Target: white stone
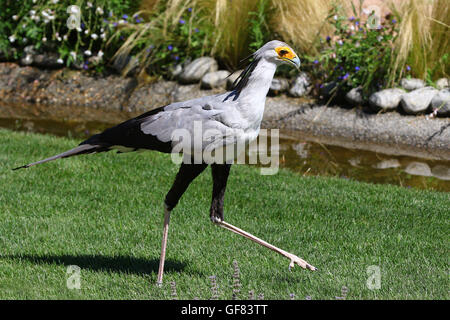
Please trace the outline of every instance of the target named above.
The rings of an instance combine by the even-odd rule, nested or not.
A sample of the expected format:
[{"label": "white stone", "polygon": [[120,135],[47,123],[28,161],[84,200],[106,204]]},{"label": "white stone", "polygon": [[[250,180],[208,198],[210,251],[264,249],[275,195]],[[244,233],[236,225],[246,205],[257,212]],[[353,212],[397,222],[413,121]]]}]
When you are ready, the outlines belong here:
[{"label": "white stone", "polygon": [[398,106],[402,97],[405,92],[403,89],[395,88],[389,88],[391,89],[386,89],[373,93],[369,98],[369,102],[372,107],[377,111],[382,110],[386,111],[391,110],[395,110]]},{"label": "white stone", "polygon": [[410,92],[403,95],[401,100],[401,104],[404,111],[409,114],[417,114],[426,111],[430,105],[433,98],[439,91],[432,87],[423,87],[425,88],[418,89]]}]

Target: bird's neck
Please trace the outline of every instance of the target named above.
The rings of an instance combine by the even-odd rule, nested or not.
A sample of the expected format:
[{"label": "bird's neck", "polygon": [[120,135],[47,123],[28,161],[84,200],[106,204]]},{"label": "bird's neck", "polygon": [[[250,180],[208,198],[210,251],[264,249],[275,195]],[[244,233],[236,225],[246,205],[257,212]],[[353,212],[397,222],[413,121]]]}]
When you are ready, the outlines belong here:
[{"label": "bird's neck", "polygon": [[264,59],[260,60],[250,76],[247,84],[242,90],[241,94],[242,98],[248,98],[253,99],[264,102],[271,85],[277,66],[273,63],[269,62]]}]

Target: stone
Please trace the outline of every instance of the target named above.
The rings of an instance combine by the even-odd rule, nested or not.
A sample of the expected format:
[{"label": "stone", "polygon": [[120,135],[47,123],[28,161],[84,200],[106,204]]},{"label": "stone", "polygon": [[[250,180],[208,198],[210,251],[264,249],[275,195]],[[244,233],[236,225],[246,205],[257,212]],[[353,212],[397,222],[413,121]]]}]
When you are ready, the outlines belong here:
[{"label": "stone", "polygon": [[410,91],[418,89],[425,87],[425,83],[423,80],[414,78],[403,78],[402,80],[401,78],[400,84],[404,89]]},{"label": "stone", "polygon": [[364,100],[363,92],[361,87],[357,87],[352,89],[348,92],[347,93],[345,97],[348,102],[353,105],[362,105],[366,103],[365,98]]},{"label": "stone", "polygon": [[440,90],[446,88],[450,87],[450,79],[446,78],[442,78],[436,81],[436,88]]},{"label": "stone", "polygon": [[448,87],[447,89],[443,89],[438,92],[433,98],[431,102],[431,106],[433,111],[437,110],[437,114],[441,116],[450,116],[450,90]]},{"label": "stone", "polygon": [[206,89],[210,89],[218,87],[225,87],[227,78],[230,74],[230,72],[226,70],[220,70],[218,71],[210,72],[204,75],[201,80],[201,88]]},{"label": "stone", "polygon": [[405,172],[412,175],[425,176],[432,176],[432,173],[430,168],[428,165],[428,164],[420,162],[412,162],[408,164],[405,169]]},{"label": "stone", "polygon": [[287,91],[289,87],[289,83],[287,79],[283,78],[274,78],[269,89],[269,94],[273,95],[277,95],[280,93]]},{"label": "stone", "polygon": [[227,79],[227,81],[226,86],[227,90],[231,90],[234,82],[244,70],[242,69],[240,70],[234,71]]},{"label": "stone", "polygon": [[383,160],[372,166],[375,168],[378,169],[384,169],[397,168],[401,166],[400,162],[396,159],[386,159],[384,160]]},{"label": "stone", "polygon": [[376,111],[381,111],[379,110],[387,111],[394,110],[398,107],[402,97],[405,92],[403,89],[395,88],[389,88],[391,89],[386,89],[373,93],[369,98],[369,103],[372,108]]},{"label": "stone", "polygon": [[337,91],[338,83],[334,81],[326,83],[324,83],[320,88],[320,92],[321,96],[325,97],[329,97],[333,95]]},{"label": "stone", "polygon": [[449,167],[442,165],[435,165],[431,170],[431,172],[433,175],[435,177],[442,180],[450,180],[450,167]]},{"label": "stone", "polygon": [[310,85],[311,85],[309,77],[306,73],[302,72],[294,79],[288,92],[290,96],[295,97],[301,97],[309,93],[310,89],[311,89]]},{"label": "stone", "polygon": [[172,68],[170,72],[172,77],[173,78],[177,78],[183,71],[183,64],[177,64],[173,69]]},{"label": "stone", "polygon": [[186,84],[190,84],[199,82],[205,74],[209,72],[213,72],[218,70],[218,65],[215,59],[208,57],[202,57],[196,59],[187,65],[182,72],[179,77],[179,82]]},{"label": "stone", "polygon": [[35,55],[33,57],[33,65],[38,67],[45,68],[60,68],[64,65],[59,63],[58,64],[59,55],[55,53],[49,52],[51,53],[46,53]]},{"label": "stone", "polygon": [[401,104],[404,111],[409,114],[416,114],[421,113],[426,111],[430,105],[433,98],[439,91],[432,87],[423,87],[425,88],[418,89],[410,92],[403,95],[401,100]]}]

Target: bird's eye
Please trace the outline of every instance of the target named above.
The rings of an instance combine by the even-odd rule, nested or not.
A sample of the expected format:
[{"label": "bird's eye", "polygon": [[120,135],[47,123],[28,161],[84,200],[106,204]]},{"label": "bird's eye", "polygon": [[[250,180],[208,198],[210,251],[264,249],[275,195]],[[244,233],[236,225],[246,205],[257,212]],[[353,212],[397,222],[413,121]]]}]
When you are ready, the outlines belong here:
[{"label": "bird's eye", "polygon": [[288,51],[283,49],[284,50],[280,50],[279,54],[280,56],[284,56],[284,55],[288,54]]}]

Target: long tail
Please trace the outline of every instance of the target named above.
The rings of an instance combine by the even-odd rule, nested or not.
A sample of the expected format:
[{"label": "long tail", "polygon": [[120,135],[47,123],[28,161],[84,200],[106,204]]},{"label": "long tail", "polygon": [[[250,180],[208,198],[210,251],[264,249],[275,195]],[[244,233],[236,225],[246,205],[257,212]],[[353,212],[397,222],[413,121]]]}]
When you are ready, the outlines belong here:
[{"label": "long tail", "polygon": [[61,158],[65,158],[82,154],[84,154],[96,152],[108,151],[109,149],[104,146],[97,145],[83,144],[79,145],[79,146],[62,153],[42,160],[32,163],[25,165],[13,169],[11,170],[16,170],[29,167],[47,162],[55,160]]}]

